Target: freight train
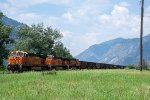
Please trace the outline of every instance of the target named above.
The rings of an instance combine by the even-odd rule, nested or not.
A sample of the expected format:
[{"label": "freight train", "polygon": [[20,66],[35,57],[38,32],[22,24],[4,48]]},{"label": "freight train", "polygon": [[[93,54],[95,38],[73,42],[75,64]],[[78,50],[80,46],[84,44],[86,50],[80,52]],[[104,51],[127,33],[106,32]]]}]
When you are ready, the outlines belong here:
[{"label": "freight train", "polygon": [[27,71],[34,70],[50,70],[54,69],[58,70],[61,69],[65,70],[70,69],[119,69],[117,68],[121,69],[125,68],[125,66],[117,65],[107,64],[101,63],[97,63],[91,62],[79,61],[78,59],[72,58],[74,59],[69,59],[61,57],[56,57],[52,55],[46,55],[36,54],[20,51],[15,51],[11,52],[8,58],[8,65],[7,67],[8,71],[17,72]]}]

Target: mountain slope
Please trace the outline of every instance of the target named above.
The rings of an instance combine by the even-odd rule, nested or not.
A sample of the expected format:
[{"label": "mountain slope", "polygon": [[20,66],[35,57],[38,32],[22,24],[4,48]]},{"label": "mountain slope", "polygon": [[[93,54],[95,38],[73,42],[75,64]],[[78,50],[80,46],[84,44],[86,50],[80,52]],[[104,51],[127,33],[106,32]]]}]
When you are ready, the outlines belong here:
[{"label": "mountain slope", "polygon": [[15,38],[16,36],[16,29],[19,27],[23,25],[24,24],[12,19],[5,16],[4,16],[2,20],[2,22],[6,25],[8,25],[12,27],[12,31],[10,35],[11,38]]},{"label": "mountain slope", "polygon": [[[90,47],[76,57],[79,59],[85,61],[91,61],[104,63],[117,64],[125,65],[130,64],[138,64],[139,60],[139,40],[138,38],[132,39],[128,39],[119,38],[112,40],[99,44],[94,45]],[[150,35],[148,35],[144,37],[143,44],[143,57],[146,61],[150,62]]]}]

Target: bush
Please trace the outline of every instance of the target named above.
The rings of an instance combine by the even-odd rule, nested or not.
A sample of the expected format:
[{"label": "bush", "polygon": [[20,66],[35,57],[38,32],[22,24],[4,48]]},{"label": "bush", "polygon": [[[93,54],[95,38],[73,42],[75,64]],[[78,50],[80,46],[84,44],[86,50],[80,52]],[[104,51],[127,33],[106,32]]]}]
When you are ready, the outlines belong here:
[{"label": "bush", "polygon": [[0,58],[0,69],[1,71],[6,69],[6,68],[3,64],[3,59]]},{"label": "bush", "polygon": [[0,69],[1,71],[5,70],[5,66],[4,65],[0,65]]},{"label": "bush", "polygon": [[126,68],[131,69],[135,69],[135,66],[131,64],[130,64],[126,66],[128,67]]},{"label": "bush", "polygon": [[3,61],[0,57],[0,66],[3,65]]},{"label": "bush", "polygon": [[42,71],[42,75],[56,75],[56,71],[54,70],[50,71]]}]

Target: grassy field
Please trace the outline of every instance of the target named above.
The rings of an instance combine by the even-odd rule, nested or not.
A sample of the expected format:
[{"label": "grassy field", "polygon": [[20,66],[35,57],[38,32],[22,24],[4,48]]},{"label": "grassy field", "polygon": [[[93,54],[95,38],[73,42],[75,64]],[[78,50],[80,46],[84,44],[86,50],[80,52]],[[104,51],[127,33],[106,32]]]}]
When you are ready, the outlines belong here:
[{"label": "grassy field", "polygon": [[137,70],[81,70],[79,71],[61,71],[53,72],[28,72],[16,74],[0,74],[0,99],[3,100],[54,100],[104,100],[102,99],[111,100],[149,100],[150,98],[150,73],[149,71],[145,71],[141,72]]}]

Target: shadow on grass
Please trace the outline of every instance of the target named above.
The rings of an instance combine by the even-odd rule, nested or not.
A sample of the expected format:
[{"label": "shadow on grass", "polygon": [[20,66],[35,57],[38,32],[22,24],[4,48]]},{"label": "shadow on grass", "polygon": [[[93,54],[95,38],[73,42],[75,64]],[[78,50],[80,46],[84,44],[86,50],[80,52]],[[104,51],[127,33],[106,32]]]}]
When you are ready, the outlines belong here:
[{"label": "shadow on grass", "polygon": [[7,71],[0,71],[0,74],[11,74],[11,72]]},{"label": "shadow on grass", "polygon": [[53,71],[42,71],[42,75],[44,76],[45,75],[56,75],[57,74],[55,70],[51,70]]},{"label": "shadow on grass", "polygon": [[[26,72],[36,72],[36,71],[25,71],[25,72],[10,72],[10,71],[0,71],[0,74],[21,74],[21,73],[26,73]],[[43,71],[41,72],[42,75],[56,75],[57,74],[55,70],[52,70],[52,71]],[[38,71],[37,71],[38,72]]]}]

